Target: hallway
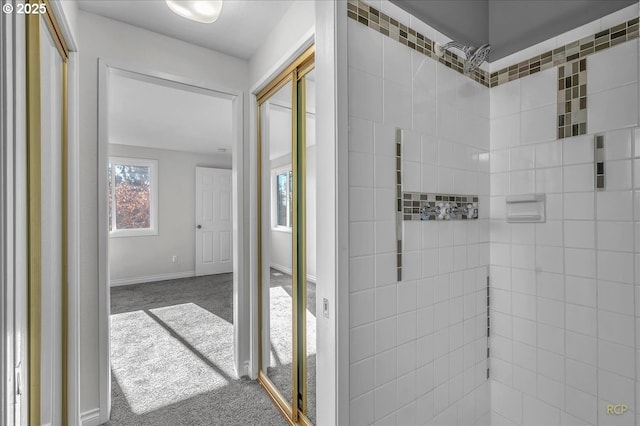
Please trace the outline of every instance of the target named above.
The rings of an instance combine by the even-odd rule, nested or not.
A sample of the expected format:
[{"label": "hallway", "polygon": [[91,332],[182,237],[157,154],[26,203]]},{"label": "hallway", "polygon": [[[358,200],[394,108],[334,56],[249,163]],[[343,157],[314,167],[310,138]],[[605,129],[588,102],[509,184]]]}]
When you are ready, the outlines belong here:
[{"label": "hallway", "polygon": [[232,288],[232,274],[216,275],[111,288],[111,306],[112,412],[110,425],[239,425],[243,424],[282,425],[286,423],[272,402],[257,383],[246,378],[236,379],[233,365]]}]

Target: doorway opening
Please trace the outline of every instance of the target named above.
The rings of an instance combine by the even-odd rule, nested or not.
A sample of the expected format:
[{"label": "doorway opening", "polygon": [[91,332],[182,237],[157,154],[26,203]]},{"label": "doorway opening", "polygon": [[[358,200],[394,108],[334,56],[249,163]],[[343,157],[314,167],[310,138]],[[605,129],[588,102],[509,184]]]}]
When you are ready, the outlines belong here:
[{"label": "doorway opening", "polygon": [[236,402],[247,399],[258,408],[255,414],[275,422],[282,420],[256,384],[241,378],[245,373],[240,367],[238,348],[238,316],[235,296],[239,290],[241,229],[241,187],[238,182],[242,135],[241,95],[150,72],[140,72],[103,63],[101,67],[100,160],[103,192],[99,195],[102,217],[100,229],[104,281],[101,285],[101,322],[107,347],[100,347],[103,365],[101,389],[112,424],[134,424],[221,422],[236,418],[239,423],[247,415]]}]

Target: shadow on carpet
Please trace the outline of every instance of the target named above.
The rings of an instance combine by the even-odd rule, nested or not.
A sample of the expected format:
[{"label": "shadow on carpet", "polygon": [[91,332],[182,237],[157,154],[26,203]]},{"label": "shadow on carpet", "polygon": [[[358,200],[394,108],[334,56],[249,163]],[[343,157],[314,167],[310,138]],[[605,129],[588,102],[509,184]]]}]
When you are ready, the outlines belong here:
[{"label": "shadow on carpet", "polygon": [[257,382],[245,378],[237,379],[233,359],[232,292],[232,274],[218,275],[138,285],[112,289],[111,342],[112,388],[112,411],[110,425],[287,425],[286,421]]}]

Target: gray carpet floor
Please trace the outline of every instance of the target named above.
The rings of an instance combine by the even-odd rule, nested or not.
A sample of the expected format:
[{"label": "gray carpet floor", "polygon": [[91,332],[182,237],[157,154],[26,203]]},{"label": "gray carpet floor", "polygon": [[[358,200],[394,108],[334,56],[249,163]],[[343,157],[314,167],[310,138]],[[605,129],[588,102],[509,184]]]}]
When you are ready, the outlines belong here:
[{"label": "gray carpet floor", "polygon": [[245,378],[237,378],[233,369],[232,274],[192,278],[112,288],[111,296],[112,416],[107,425],[287,425],[286,421],[258,383]]}]

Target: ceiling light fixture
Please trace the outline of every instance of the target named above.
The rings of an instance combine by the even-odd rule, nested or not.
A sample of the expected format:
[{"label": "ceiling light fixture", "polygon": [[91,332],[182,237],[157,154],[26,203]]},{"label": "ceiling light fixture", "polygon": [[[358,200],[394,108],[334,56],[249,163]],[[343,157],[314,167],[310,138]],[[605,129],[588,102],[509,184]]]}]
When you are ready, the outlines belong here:
[{"label": "ceiling light fixture", "polygon": [[165,0],[169,8],[178,15],[191,20],[202,23],[213,23],[219,18],[223,4],[223,0],[196,0],[192,1],[176,0]]}]

